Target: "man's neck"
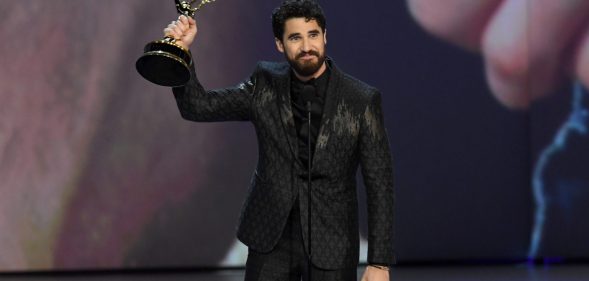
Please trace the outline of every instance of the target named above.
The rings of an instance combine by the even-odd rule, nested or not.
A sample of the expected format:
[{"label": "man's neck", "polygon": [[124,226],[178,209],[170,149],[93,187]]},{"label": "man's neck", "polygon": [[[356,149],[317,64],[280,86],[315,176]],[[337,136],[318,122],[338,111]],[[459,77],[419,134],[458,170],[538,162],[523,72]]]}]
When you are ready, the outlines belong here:
[{"label": "man's neck", "polygon": [[303,82],[306,82],[312,79],[317,78],[323,74],[326,71],[327,67],[327,61],[324,61],[322,65],[319,69],[318,71],[317,71],[313,74],[309,76],[302,76],[299,74],[293,69],[293,72],[298,79]]}]

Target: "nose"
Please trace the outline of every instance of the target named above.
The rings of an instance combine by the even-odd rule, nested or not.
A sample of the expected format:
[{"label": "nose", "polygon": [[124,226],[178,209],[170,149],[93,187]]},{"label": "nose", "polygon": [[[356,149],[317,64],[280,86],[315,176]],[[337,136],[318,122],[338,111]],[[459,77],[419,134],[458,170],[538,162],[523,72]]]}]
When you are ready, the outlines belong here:
[{"label": "nose", "polygon": [[310,45],[309,41],[305,38],[304,40],[303,38],[302,47],[302,51],[304,52],[308,52],[310,49]]}]

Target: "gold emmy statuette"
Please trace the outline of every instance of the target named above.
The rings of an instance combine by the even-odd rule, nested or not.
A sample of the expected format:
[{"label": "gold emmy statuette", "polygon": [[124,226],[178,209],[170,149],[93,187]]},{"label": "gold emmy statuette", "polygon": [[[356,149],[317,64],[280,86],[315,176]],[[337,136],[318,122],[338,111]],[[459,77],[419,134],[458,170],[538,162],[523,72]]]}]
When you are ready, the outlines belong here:
[{"label": "gold emmy statuette", "polygon": [[[144,49],[144,54],[137,60],[136,65],[137,70],[144,78],[153,83],[164,86],[172,87],[183,86],[190,80],[190,67],[192,63],[192,58],[189,51],[175,43],[175,39],[170,37],[166,38],[148,43]],[[202,6],[208,3],[214,2],[216,0],[201,0],[200,4],[193,8],[192,5],[198,0],[185,1],[175,0],[176,6],[178,13],[182,14],[188,17],[194,17],[195,13],[202,8]]]}]

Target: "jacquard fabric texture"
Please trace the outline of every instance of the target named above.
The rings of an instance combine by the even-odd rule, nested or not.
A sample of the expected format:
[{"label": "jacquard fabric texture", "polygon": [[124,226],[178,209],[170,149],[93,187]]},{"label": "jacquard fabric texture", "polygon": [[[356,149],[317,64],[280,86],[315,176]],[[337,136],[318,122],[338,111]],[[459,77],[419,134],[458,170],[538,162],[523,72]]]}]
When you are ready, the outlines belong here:
[{"label": "jacquard fabric texture", "polygon": [[[356,171],[360,165],[367,192],[368,218],[368,262],[378,264],[395,264],[393,221],[394,192],[393,187],[392,161],[381,109],[380,93],[374,88],[340,71],[332,60],[327,59],[331,70],[326,97],[312,164],[312,242],[313,264],[323,269],[338,269],[354,266],[358,263],[359,255],[358,207],[356,191]],[[237,238],[250,248],[262,253],[271,251],[278,242],[298,193],[302,229],[306,230],[308,223],[307,211],[308,199],[306,181],[300,176],[306,174],[305,167],[299,158],[299,149],[290,96],[290,67],[287,63],[259,62],[250,78],[235,87],[206,91],[199,82],[193,68],[192,78],[186,86],[172,89],[183,118],[194,121],[208,122],[217,121],[251,121],[255,127],[259,149],[259,157],[240,216],[237,232]],[[308,245],[307,231],[303,231],[303,242]]]}]

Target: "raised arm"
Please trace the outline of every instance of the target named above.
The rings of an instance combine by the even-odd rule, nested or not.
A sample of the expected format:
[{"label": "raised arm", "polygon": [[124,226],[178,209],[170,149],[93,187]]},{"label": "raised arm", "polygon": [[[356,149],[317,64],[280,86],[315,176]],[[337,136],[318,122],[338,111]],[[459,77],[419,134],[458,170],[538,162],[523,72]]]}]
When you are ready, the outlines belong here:
[{"label": "raised arm", "polygon": [[188,120],[202,122],[227,121],[245,121],[250,120],[251,102],[256,82],[254,76],[234,87],[215,90],[205,90],[196,77],[195,72],[193,67],[190,81],[186,86],[173,88],[173,92],[182,117]]},{"label": "raised arm", "polygon": [[[193,121],[205,122],[222,121],[245,121],[250,119],[250,107],[256,81],[254,75],[235,87],[215,90],[205,90],[198,80],[193,62],[191,66],[191,78],[187,85],[173,88],[173,92],[181,114],[183,118]],[[171,23],[164,29],[164,36],[176,38],[176,44],[188,50],[195,39],[197,34],[197,25],[195,20],[182,15],[178,20]]]}]

